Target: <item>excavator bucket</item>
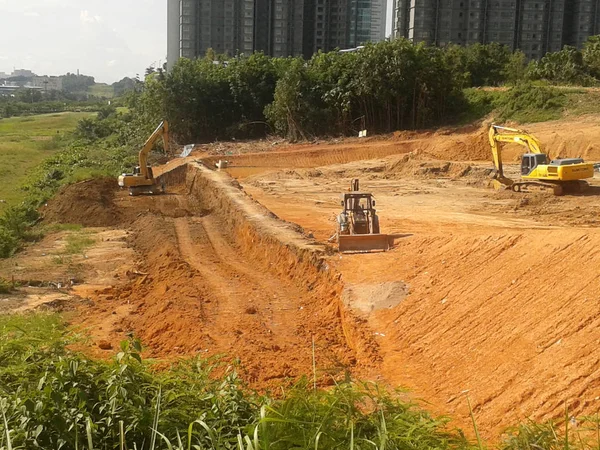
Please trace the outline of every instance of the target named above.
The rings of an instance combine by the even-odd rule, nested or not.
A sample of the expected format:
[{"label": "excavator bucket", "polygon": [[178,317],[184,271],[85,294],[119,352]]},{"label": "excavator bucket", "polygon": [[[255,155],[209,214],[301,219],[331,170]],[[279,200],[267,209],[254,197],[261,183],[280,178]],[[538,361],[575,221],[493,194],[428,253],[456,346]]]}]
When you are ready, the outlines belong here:
[{"label": "excavator bucket", "polygon": [[363,234],[361,235],[340,235],[338,239],[339,249],[340,253],[369,253],[373,252],[386,251],[390,249],[390,237],[386,234]]},{"label": "excavator bucket", "polygon": [[497,177],[493,179],[492,183],[495,190],[505,190],[510,189],[510,188],[514,183],[514,181],[506,177],[502,176],[497,176]]}]

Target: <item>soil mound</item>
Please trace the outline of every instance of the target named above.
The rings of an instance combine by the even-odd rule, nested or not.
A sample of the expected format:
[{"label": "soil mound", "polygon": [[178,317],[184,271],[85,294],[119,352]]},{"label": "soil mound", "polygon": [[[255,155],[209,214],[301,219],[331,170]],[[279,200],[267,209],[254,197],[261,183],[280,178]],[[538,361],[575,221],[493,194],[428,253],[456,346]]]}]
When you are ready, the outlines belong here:
[{"label": "soil mound", "polygon": [[93,179],[63,187],[54,198],[49,201],[41,211],[44,221],[56,223],[71,223],[91,227],[101,227],[117,225],[121,220],[121,216],[114,203],[117,181],[112,178],[107,177]]},{"label": "soil mound", "polygon": [[410,154],[391,159],[390,160],[384,172],[386,178],[405,178],[426,179],[449,178],[455,180],[464,179],[471,183],[486,184],[493,169],[478,165],[461,162],[444,161],[423,159],[414,155]]},{"label": "soil mound", "polygon": [[453,134],[439,133],[430,139],[423,152],[438,159],[456,161],[478,161],[491,159],[491,152],[488,137],[488,127],[483,127],[475,133],[463,134]]}]

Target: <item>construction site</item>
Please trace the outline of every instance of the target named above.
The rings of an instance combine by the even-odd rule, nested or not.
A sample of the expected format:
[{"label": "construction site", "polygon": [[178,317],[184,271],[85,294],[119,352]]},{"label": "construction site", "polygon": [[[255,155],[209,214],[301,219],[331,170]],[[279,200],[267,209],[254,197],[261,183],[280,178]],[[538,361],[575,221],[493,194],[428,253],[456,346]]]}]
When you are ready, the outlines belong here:
[{"label": "construction site", "polygon": [[[26,287],[3,297],[0,308],[14,312],[43,307],[66,312],[73,329],[91,336],[83,351],[98,357],[109,357],[123,339],[133,334],[144,343],[146,357],[164,361],[195,355],[220,356],[240,362],[240,375],[251,388],[270,393],[316,373],[317,384],[325,388],[349,376],[407,390],[406,395],[467,427],[471,419],[467,396],[483,436],[493,440],[507,427],[528,419],[539,421],[564,417],[566,402],[573,417],[594,414],[600,407],[600,360],[594,349],[600,340],[600,286],[595,265],[600,261],[600,180],[591,174],[586,190],[558,195],[541,190],[493,189],[495,173],[489,137],[490,124],[300,144],[267,142],[197,145],[191,154],[152,168],[152,175],[161,181],[159,195],[131,195],[111,177],[68,185],[41,209],[45,223],[81,224],[93,244],[79,255],[57,263],[72,231],[62,228],[10,259],[0,261],[0,276]],[[525,126],[552,160],[582,158],[587,164],[600,161],[600,132],[595,115]],[[374,252],[349,244],[349,251],[340,251],[347,227],[339,212],[352,191],[366,193]],[[517,141],[505,145],[502,156],[506,177],[518,178],[525,149]]]}]

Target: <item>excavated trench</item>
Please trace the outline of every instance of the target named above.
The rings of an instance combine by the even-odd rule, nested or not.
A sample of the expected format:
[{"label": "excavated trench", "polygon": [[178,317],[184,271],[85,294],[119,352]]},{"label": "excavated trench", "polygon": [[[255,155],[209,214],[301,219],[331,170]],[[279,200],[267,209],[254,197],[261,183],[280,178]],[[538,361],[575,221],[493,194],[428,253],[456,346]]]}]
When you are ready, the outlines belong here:
[{"label": "excavated trench", "polygon": [[122,211],[132,208],[143,212],[121,214],[132,219],[129,243],[141,256],[137,269],[124,282],[98,292],[92,306],[83,306],[79,323],[90,330],[95,338],[116,344],[129,333],[134,333],[146,344],[149,355],[157,358],[199,354],[203,356],[221,355],[239,361],[241,374],[253,387],[269,389],[312,373],[312,351],[314,342],[319,384],[327,385],[351,371],[356,374],[368,371],[379,363],[377,347],[365,322],[345,307],[342,298],[343,285],[340,274],[331,269],[326,260],[327,248],[306,237],[298,226],[279,219],[260,204],[252,200],[228,174],[210,170],[198,162],[180,166],[162,175],[170,194],[163,196],[130,198],[122,195],[115,198],[115,207]]}]

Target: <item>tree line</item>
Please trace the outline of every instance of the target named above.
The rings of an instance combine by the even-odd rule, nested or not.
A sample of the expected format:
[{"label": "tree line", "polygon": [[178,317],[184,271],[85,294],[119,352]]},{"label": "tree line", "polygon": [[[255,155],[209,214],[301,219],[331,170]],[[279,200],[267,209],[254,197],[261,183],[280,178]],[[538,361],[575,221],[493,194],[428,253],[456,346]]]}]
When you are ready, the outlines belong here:
[{"label": "tree line", "polygon": [[273,132],[295,141],[315,136],[353,134],[365,128],[374,133],[432,126],[449,120],[465,109],[466,101],[462,90],[469,87],[511,85],[542,80],[551,84],[596,85],[600,78],[600,35],[590,38],[581,51],[572,47],[548,54],[538,61],[528,61],[523,53],[495,43],[466,46],[451,45],[441,48],[418,44],[402,39],[370,44],[354,52],[319,52],[308,60],[297,58],[274,58],[258,53],[227,58],[209,51],[206,58],[195,60],[181,59],[169,73],[159,70],[147,76],[143,91],[135,102],[153,124],[163,118],[169,119],[176,136],[183,142],[198,142],[219,139],[256,137]]}]

